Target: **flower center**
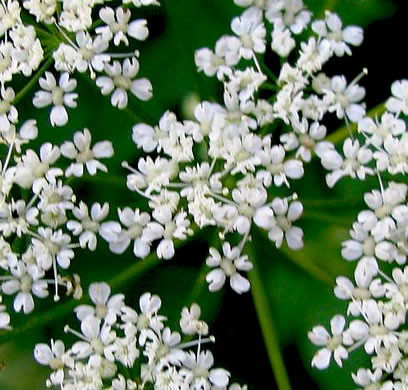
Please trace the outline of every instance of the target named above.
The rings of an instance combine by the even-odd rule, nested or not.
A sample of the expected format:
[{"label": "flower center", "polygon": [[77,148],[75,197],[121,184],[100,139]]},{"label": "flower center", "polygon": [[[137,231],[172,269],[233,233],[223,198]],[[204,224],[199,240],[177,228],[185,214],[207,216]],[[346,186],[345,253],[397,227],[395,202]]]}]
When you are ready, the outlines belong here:
[{"label": "flower center", "polygon": [[119,76],[115,76],[113,80],[116,87],[120,88],[121,89],[126,90],[130,89],[131,85],[131,80],[128,78],[121,75],[117,75]]},{"label": "flower center", "polygon": [[220,265],[221,268],[224,272],[226,276],[231,276],[235,274],[236,272],[236,268],[231,260],[226,259],[222,259]]},{"label": "flower center", "polygon": [[291,226],[291,224],[286,217],[287,216],[279,215],[276,218],[277,223],[282,230],[287,231]]},{"label": "flower center", "polygon": [[64,99],[64,91],[59,87],[55,87],[52,91],[52,100],[54,105],[63,105]]},{"label": "flower center", "polygon": [[363,252],[365,256],[374,256],[375,250],[375,241],[373,237],[369,237],[364,241],[363,246]]},{"label": "flower center", "polygon": [[85,150],[77,154],[76,160],[80,163],[84,163],[93,159],[94,157],[94,153],[88,148],[85,149]]},{"label": "flower center", "polygon": [[32,280],[30,276],[27,274],[26,274],[22,276],[20,280],[20,287],[22,292],[28,293],[31,289],[32,284]]},{"label": "flower center", "polygon": [[105,318],[107,312],[107,308],[106,304],[104,304],[100,303],[96,305],[96,313],[97,317],[101,318],[101,319]]}]

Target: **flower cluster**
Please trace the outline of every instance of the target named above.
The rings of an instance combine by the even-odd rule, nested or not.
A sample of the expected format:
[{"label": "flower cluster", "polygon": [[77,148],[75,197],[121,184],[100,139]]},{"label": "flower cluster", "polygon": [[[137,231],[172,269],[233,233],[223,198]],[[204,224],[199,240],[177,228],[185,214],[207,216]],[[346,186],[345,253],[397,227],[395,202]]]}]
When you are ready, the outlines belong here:
[{"label": "flower cluster", "polygon": [[[63,286],[75,298],[82,296],[78,275],[69,276],[66,272],[75,256],[75,250],[83,248],[95,250],[101,221],[107,216],[109,209],[107,202],[103,205],[94,203],[88,212],[88,206],[76,196],[73,189],[65,181],[71,176],[81,177],[86,169],[90,175],[95,175],[98,169],[106,172],[107,168],[99,159],[111,157],[114,153],[111,141],[103,141],[91,146],[91,136],[89,130],[79,131],[74,134],[74,142],[68,141],[59,146],[47,142],[42,144],[38,152],[28,147],[29,142],[37,137],[38,130],[35,120],[28,120],[18,129],[12,124],[7,131],[0,133],[0,141],[7,150],[4,160],[0,164],[0,266],[1,270],[0,289],[2,294],[15,296],[13,305],[14,311],[28,313],[34,309],[34,296],[45,299],[49,294],[49,285],[54,285],[54,299],[59,301],[59,286]],[[0,306],[0,328],[8,328],[10,318]]]},{"label": "flower cluster", "polygon": [[[24,0],[21,5],[17,0],[9,0],[0,3],[0,63],[0,90],[3,102],[0,111],[2,128],[17,120],[17,113],[11,104],[15,96],[13,89],[4,87],[17,74],[22,74],[27,77],[37,70],[43,61],[48,60],[43,66],[52,64],[59,76],[55,77],[53,72],[47,71],[44,78],[40,78],[39,82],[41,89],[34,94],[33,103],[36,108],[51,106],[50,119],[52,126],[64,126],[68,121],[68,113],[66,108],[76,108],[78,94],[74,92],[78,82],[69,75],[75,72],[83,73],[88,71],[104,95],[112,94],[111,99],[112,105],[122,109],[128,105],[128,91],[141,100],[149,100],[152,96],[152,85],[147,78],[136,78],[139,72],[139,51],[134,49],[129,40],[134,41],[144,41],[148,36],[147,20],[135,15],[141,6],[160,5],[156,0],[134,1],[125,1],[117,7],[103,6],[103,1],[85,0],[78,1],[36,0]],[[127,47],[128,52],[118,52],[123,46]],[[36,23],[22,22],[30,21],[34,16]],[[115,50],[109,51],[113,44]],[[94,20],[96,14],[100,20]]]},{"label": "flower cluster", "polygon": [[[111,290],[107,283],[92,283],[89,288],[89,294],[93,305],[80,305],[74,310],[80,323],[80,332],[66,326],[65,331],[74,334],[79,340],[67,349],[62,340],[51,340],[51,345],[37,344],[34,351],[35,358],[40,364],[49,366],[52,371],[46,385],[68,390],[100,389],[121,390],[140,389],[147,388],[150,384],[156,389],[183,389],[246,390],[246,386],[241,386],[236,383],[229,385],[230,373],[224,369],[214,367],[214,358],[211,352],[202,348],[205,343],[215,341],[213,337],[202,337],[208,335],[208,326],[200,317],[200,307],[193,303],[190,308],[183,308],[180,321],[181,334],[165,326],[166,317],[159,314],[161,301],[158,296],[145,293],[140,297],[138,310],[125,305],[123,293],[110,296]],[[191,336],[195,336],[199,338],[191,341]],[[190,341],[183,341],[188,335]],[[198,347],[195,352],[192,347]]]},{"label": "flower cluster", "polygon": [[[243,252],[251,236],[251,230],[254,225],[266,231],[270,240],[279,248],[285,241],[289,248],[296,250],[303,248],[303,231],[296,223],[304,211],[296,193],[290,192],[290,183],[303,177],[305,163],[310,162],[313,152],[321,156],[323,165],[334,164],[329,153],[335,153],[333,145],[325,141],[326,131],[324,117],[333,113],[341,120],[356,122],[363,118],[365,111],[363,100],[365,89],[357,84],[361,76],[349,83],[342,74],[331,78],[321,71],[323,66],[331,57],[352,53],[350,47],[362,43],[362,29],[355,26],[343,27],[340,19],[336,14],[328,12],[323,20],[312,20],[312,13],[306,9],[301,0],[278,2],[235,0],[236,4],[247,8],[241,15],[232,20],[231,27],[234,34],[222,36],[217,42],[214,51],[204,47],[196,52],[195,59],[198,70],[209,76],[216,75],[224,87],[223,104],[204,101],[195,106],[193,119],[179,121],[174,113],[166,111],[156,126],[140,123],[133,126],[133,140],[138,148],[153,155],[140,158],[135,168],[125,161],[122,165],[131,172],[127,177],[127,187],[147,200],[150,210],[124,208],[119,210],[120,223],[111,221],[103,225],[101,231],[114,253],[123,253],[133,240],[133,252],[138,257],[146,257],[154,243],[159,258],[170,259],[175,255],[174,240],[184,240],[195,230],[211,225],[218,230],[223,254],[216,248],[211,248],[207,263],[212,269],[207,276],[210,291],[221,289],[228,277],[232,289],[239,293],[249,290],[250,284],[243,274],[252,268],[252,263]],[[260,57],[269,49],[280,57],[282,65],[277,74],[264,63]],[[346,160],[342,174],[357,172],[360,177],[370,172]],[[308,28],[310,37],[302,41],[300,33]],[[360,152],[361,165],[366,162],[367,156]],[[336,172],[335,178],[342,176]]]},{"label": "flower cluster", "polygon": [[[310,340],[315,344],[322,347],[313,358],[312,364],[320,369],[328,368],[332,353],[337,364],[341,366],[343,359],[347,359],[352,351],[360,347],[370,356],[371,364],[370,368],[360,368],[352,377],[355,383],[365,389],[376,388],[383,390],[404,389],[408,386],[407,365],[408,350],[407,346],[408,334],[406,329],[406,316],[408,308],[408,269],[405,265],[408,253],[408,184],[398,182],[398,174],[408,173],[408,157],[406,119],[407,112],[405,97],[408,92],[408,81],[395,81],[392,86],[392,96],[386,103],[386,111],[381,117],[374,120],[368,117],[360,119],[357,125],[358,135],[345,139],[341,154],[332,144],[320,154],[323,166],[330,171],[325,178],[330,187],[345,175],[362,180],[368,175],[377,175],[379,188],[365,193],[364,198],[367,208],[359,213],[350,231],[350,239],[343,242],[341,254],[346,261],[356,261],[354,281],[344,276],[339,276],[334,291],[337,298],[348,301],[347,315],[351,318],[348,324],[344,315],[335,315],[331,321],[332,336],[321,326],[316,326],[309,334]],[[385,177],[389,180],[386,184]]]}]

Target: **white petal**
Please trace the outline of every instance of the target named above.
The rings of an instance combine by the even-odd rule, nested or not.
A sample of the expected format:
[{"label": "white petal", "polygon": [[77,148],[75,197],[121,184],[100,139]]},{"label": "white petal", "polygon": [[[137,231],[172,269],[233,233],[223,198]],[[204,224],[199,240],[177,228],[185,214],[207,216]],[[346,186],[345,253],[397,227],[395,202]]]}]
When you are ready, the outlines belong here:
[{"label": "white petal", "polygon": [[143,79],[138,79],[133,81],[131,85],[131,92],[137,97],[141,100],[146,101],[150,99],[153,95],[151,82],[147,79],[145,78],[141,78]]},{"label": "white petal", "polygon": [[51,125],[54,126],[64,126],[68,121],[68,115],[66,110],[64,106],[60,105],[61,106],[54,106],[51,111],[50,117]]}]

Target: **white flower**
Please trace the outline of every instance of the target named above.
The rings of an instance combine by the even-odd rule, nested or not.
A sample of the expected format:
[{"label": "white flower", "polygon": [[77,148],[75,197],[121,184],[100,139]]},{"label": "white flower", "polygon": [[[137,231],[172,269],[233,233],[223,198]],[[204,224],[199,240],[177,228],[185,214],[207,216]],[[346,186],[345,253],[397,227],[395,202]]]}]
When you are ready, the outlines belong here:
[{"label": "white flower", "polygon": [[36,22],[43,22],[49,24],[54,22],[55,18],[53,16],[56,10],[57,6],[57,0],[25,0],[23,4],[24,8],[26,8],[30,13],[36,17]]},{"label": "white flower", "polygon": [[[214,388],[221,388],[225,389],[229,382],[230,373],[222,368],[212,368],[214,361],[213,354],[209,351],[201,351],[197,357],[193,352],[189,351],[185,356],[182,362],[183,366],[182,371],[191,387],[190,388],[198,389],[201,388],[205,389]],[[188,369],[187,371],[184,367]]]},{"label": "white flower", "polygon": [[265,27],[262,21],[262,14],[260,10],[254,7],[247,10],[239,17],[233,19],[231,23],[231,29],[239,37],[241,42],[240,55],[246,59],[252,58],[254,52],[259,53],[263,53],[265,50],[265,38],[266,32]]},{"label": "white flower", "polygon": [[21,161],[17,165],[13,181],[23,188],[29,188],[40,179],[45,176],[49,181],[55,180],[55,176],[59,176],[62,172],[59,168],[50,168],[50,165],[55,163],[59,158],[61,153],[59,148],[49,143],[44,143],[40,149],[40,158],[32,149],[28,149],[25,154],[21,157]]},{"label": "white flower", "polygon": [[111,104],[121,109],[127,108],[128,100],[127,90],[130,90],[134,96],[144,101],[149,100],[152,96],[152,85],[148,79],[144,78],[134,80],[134,77],[139,73],[139,61],[133,56],[131,60],[127,58],[124,61],[122,66],[119,61],[114,61],[112,65],[106,63],[104,69],[108,76],[102,76],[97,78],[96,81],[97,86],[100,87],[103,95],[107,95],[113,92],[111,99]]},{"label": "white flower", "polygon": [[91,26],[92,22],[92,6],[91,8],[92,3],[89,1],[80,1],[63,1],[63,10],[60,16],[59,21],[62,26],[71,32],[76,32],[82,30],[87,30]]},{"label": "white flower", "polygon": [[67,222],[67,228],[75,235],[79,235],[79,241],[82,248],[87,247],[91,250],[96,250],[97,240],[96,234],[100,228],[100,222],[108,215],[109,209],[109,204],[105,202],[102,206],[98,203],[94,203],[91,208],[91,212],[89,217],[88,206],[81,200],[79,207],[75,207],[72,212],[78,221],[71,220]]},{"label": "white flower", "polygon": [[51,348],[46,344],[36,344],[34,351],[34,356],[37,361],[41,364],[50,366],[51,369],[61,369],[64,364],[63,360],[65,352],[65,346],[62,340],[57,340],[55,341],[51,340]]},{"label": "white flower", "polygon": [[127,4],[132,3],[136,7],[146,6],[155,5],[159,6],[160,5],[159,1],[155,0],[123,0],[123,4]]},{"label": "white flower", "polygon": [[323,38],[322,42],[327,41],[330,45],[331,50],[335,53],[336,56],[343,56],[345,53],[351,56],[351,50],[348,44],[355,46],[359,46],[363,40],[363,31],[360,27],[354,26],[349,26],[343,29],[342,28],[342,22],[337,14],[326,11],[326,20],[319,20],[312,23],[312,28],[319,36],[319,38]]},{"label": "white flower", "polygon": [[362,386],[366,389],[371,387],[376,388],[376,387],[381,390],[390,390],[394,389],[393,383],[390,381],[382,382],[383,376],[382,370],[378,368],[373,371],[367,369],[359,368],[356,374],[353,373],[351,374],[353,379],[356,384]]},{"label": "white flower", "polygon": [[127,187],[132,191],[137,191],[146,187],[145,193],[149,194],[154,191],[160,192],[163,186],[169,185],[171,179],[177,174],[177,165],[171,160],[159,157],[154,160],[149,155],[145,158],[140,158],[138,162],[138,171],[131,168],[126,164],[122,164],[134,173],[127,176]]},{"label": "white flower", "polygon": [[295,40],[291,36],[290,31],[287,29],[282,30],[278,29],[274,29],[271,34],[272,38],[272,42],[271,46],[272,50],[276,52],[280,57],[287,57],[296,45]]},{"label": "white flower", "polygon": [[96,32],[104,37],[105,40],[110,40],[113,38],[114,45],[118,46],[122,41],[127,47],[129,44],[127,35],[139,40],[144,40],[148,37],[147,21],[143,19],[134,20],[129,23],[131,16],[131,11],[125,8],[117,7],[115,11],[109,7],[105,7],[99,10],[99,15],[102,21],[106,23],[106,26],[97,27]]},{"label": "white flower", "polygon": [[0,133],[8,131],[10,128],[11,124],[16,124],[18,120],[18,112],[16,108],[12,104],[15,97],[15,92],[11,87],[5,88],[1,86],[1,93],[0,116]]},{"label": "white flower", "polygon": [[[5,305],[0,305],[0,329],[9,330],[11,329],[10,322],[10,315],[6,312],[5,308],[6,309]],[[0,294],[0,304],[2,301],[2,297]],[[1,259],[0,261],[1,263]]]},{"label": "white flower", "polygon": [[350,333],[352,338],[357,341],[364,340],[364,349],[369,354],[379,351],[381,346],[383,346],[388,349],[393,345],[397,344],[398,340],[397,335],[393,332],[400,324],[394,321],[387,323],[384,322],[385,319],[384,314],[376,301],[372,299],[362,301],[361,308],[361,312],[363,315],[365,321],[359,320],[355,320],[350,323]]},{"label": "white flower", "polygon": [[365,112],[365,108],[364,103],[357,104],[365,97],[365,89],[362,87],[356,84],[356,80],[347,86],[347,82],[345,76],[335,76],[331,79],[330,88],[324,90],[325,94],[324,98],[329,106],[328,109],[329,112],[336,112],[337,117],[340,119],[346,117],[352,122],[358,122],[363,119]]},{"label": "white flower", "polygon": [[110,326],[105,323],[102,324],[100,318],[93,316],[86,316],[81,322],[82,341],[76,342],[72,347],[72,352],[78,360],[94,355],[98,355],[103,356],[106,347],[114,342],[116,335],[114,331],[112,331]]},{"label": "white flower", "polygon": [[318,42],[313,36],[306,42],[301,42],[301,48],[300,55],[296,63],[297,67],[305,72],[310,75],[316,72],[321,70],[322,66],[326,63],[331,56],[330,45],[327,41],[322,42]]},{"label": "white flower", "polygon": [[6,294],[9,295],[17,294],[14,300],[13,307],[16,312],[23,310],[25,314],[30,313],[34,308],[34,302],[32,294],[40,298],[44,298],[48,296],[48,286],[46,281],[39,279],[43,277],[43,273],[39,268],[34,265],[28,267],[21,261],[10,266],[10,269],[12,276],[9,280],[4,281],[1,286],[2,291]]},{"label": "white flower", "polygon": [[68,115],[65,106],[72,108],[77,106],[76,100],[79,94],[71,92],[76,88],[77,83],[75,79],[70,79],[67,72],[62,73],[59,80],[59,85],[57,86],[55,78],[51,72],[45,72],[45,78],[39,78],[39,84],[43,90],[36,92],[33,99],[33,103],[35,107],[40,108],[45,107],[52,104],[53,106],[50,113],[50,119],[52,126],[64,126],[68,121]]},{"label": "white flower", "polygon": [[381,116],[381,121],[377,120],[367,117],[358,122],[358,130],[364,133],[370,137],[366,140],[379,148],[382,146],[385,140],[389,135],[396,136],[402,135],[406,130],[406,126],[404,121],[396,118],[393,114],[386,112]]},{"label": "white flower", "polygon": [[119,219],[126,229],[122,229],[121,225],[117,222],[106,222],[101,225],[99,232],[104,239],[109,242],[109,248],[113,253],[122,254],[128,247],[133,239],[134,241],[133,251],[136,256],[142,258],[148,255],[150,251],[149,241],[148,241],[142,237],[143,231],[146,225],[150,220],[150,215],[145,212],[140,212],[140,209],[133,210],[126,206],[123,210],[119,209],[118,210]]},{"label": "white flower", "polygon": [[73,61],[75,68],[81,73],[89,69],[91,78],[94,79],[95,75],[94,70],[99,72],[103,70],[105,64],[110,60],[110,55],[104,54],[110,43],[98,35],[93,39],[87,31],[80,31],[76,33],[76,42],[79,50],[75,50],[74,53],[67,49],[63,50],[63,55],[68,58],[68,65]]},{"label": "white flower", "polygon": [[346,349],[343,345],[343,332],[345,325],[345,318],[340,315],[336,315],[330,320],[332,337],[323,326],[315,326],[308,334],[309,339],[317,346],[324,346],[315,355],[311,364],[319,369],[326,369],[329,365],[332,352],[336,362],[341,368],[343,360],[348,358],[348,353]]},{"label": "white flower", "polygon": [[311,12],[306,9],[302,0],[287,0],[284,2],[269,2],[266,6],[266,19],[274,25],[274,29],[278,29],[282,30],[288,28],[293,34],[299,34],[302,32],[309,22],[311,17]]},{"label": "white flower", "polygon": [[91,150],[91,134],[87,128],[82,132],[77,131],[74,135],[74,142],[66,141],[64,143],[61,147],[61,152],[63,156],[76,161],[75,163],[72,163],[66,170],[64,175],[68,177],[72,175],[79,177],[83,175],[84,165],[85,165],[90,175],[95,175],[98,169],[104,172],[107,172],[107,167],[96,159],[102,158],[108,158],[112,157],[114,152],[111,141],[104,141],[96,143]]},{"label": "white flower", "polygon": [[99,283],[92,283],[89,287],[89,295],[92,301],[95,305],[95,307],[88,305],[80,305],[75,308],[76,315],[81,322],[89,316],[94,316],[104,320],[104,323],[111,325],[115,323],[118,315],[120,315],[122,307],[124,306],[124,294],[117,294],[110,296],[111,291],[110,286],[106,283],[103,282]]},{"label": "white flower", "polygon": [[229,243],[225,242],[222,247],[224,256],[221,256],[219,252],[214,248],[210,248],[210,257],[207,258],[206,263],[211,267],[218,267],[207,274],[206,279],[209,284],[209,291],[217,291],[222,288],[228,276],[230,280],[230,285],[233,290],[240,294],[249,290],[250,288],[250,282],[242,276],[238,271],[249,271],[252,267],[252,263],[248,261],[248,255],[241,255],[241,251],[239,247],[231,247]]},{"label": "white flower", "polygon": [[20,12],[20,6],[18,1],[14,1],[8,0],[7,3],[3,1],[0,7],[0,36],[3,36],[8,30],[21,23]]},{"label": "white flower", "polygon": [[173,257],[175,253],[173,239],[178,238],[176,239],[184,240],[189,235],[193,233],[191,229],[189,229],[190,221],[186,218],[187,213],[182,210],[173,218],[171,210],[168,206],[163,206],[155,209],[153,212],[153,216],[157,222],[152,221],[148,223],[142,235],[142,240],[149,243],[155,240],[162,238],[158,245],[156,251],[159,258],[169,259]]},{"label": "white flower", "polygon": [[398,116],[402,112],[403,114],[408,115],[408,80],[403,80],[395,81],[391,86],[391,91],[393,96],[388,99],[386,103],[386,108],[390,111],[396,113]]},{"label": "white flower", "polygon": [[326,175],[326,182],[329,187],[333,187],[339,179],[340,179],[344,176],[350,176],[352,179],[357,177],[361,180],[364,180],[367,174],[372,176],[375,171],[371,168],[366,166],[372,159],[372,151],[364,146],[360,146],[359,140],[352,140],[351,138],[347,138],[343,144],[343,151],[345,156],[345,160],[335,149],[326,149],[320,155],[322,164],[326,169],[334,171]]},{"label": "white flower", "polygon": [[303,247],[303,232],[301,228],[292,225],[293,222],[300,218],[300,217],[303,212],[303,205],[298,201],[291,202],[290,207],[286,198],[281,199],[277,197],[271,203],[272,209],[266,206],[259,209],[255,215],[254,222],[259,226],[269,231],[268,236],[270,240],[274,241],[278,249],[282,244],[284,236],[290,249],[298,250]]},{"label": "white flower", "polygon": [[25,77],[31,76],[32,72],[38,68],[44,57],[44,52],[42,48],[40,40],[36,36],[36,32],[34,26],[30,25],[25,25],[21,23],[16,25],[9,33],[10,37],[13,42],[13,46],[11,53],[17,67],[18,72],[21,72]]},{"label": "white flower", "polygon": [[285,149],[280,145],[275,145],[271,146],[271,137],[265,137],[263,141],[264,145],[263,149],[259,154],[262,162],[261,164],[267,169],[265,170],[258,171],[257,175],[262,175],[264,184],[266,187],[270,187],[273,177],[273,183],[277,186],[284,184],[289,187],[288,179],[300,179],[304,174],[303,165],[301,161],[292,159],[285,161]]},{"label": "white flower", "polygon": [[306,162],[311,162],[312,153],[321,148],[324,143],[323,139],[326,135],[326,128],[324,125],[320,125],[317,121],[310,124],[305,118],[301,122],[297,121],[292,121],[293,129],[294,131],[290,133],[281,134],[280,140],[284,145],[285,150],[291,151],[296,150],[296,158],[300,158]]},{"label": "white flower", "polygon": [[199,305],[193,303],[189,310],[186,306],[182,309],[180,323],[180,327],[183,333],[187,335],[199,334],[200,335],[208,335],[208,325],[204,321],[199,319],[201,312]]}]

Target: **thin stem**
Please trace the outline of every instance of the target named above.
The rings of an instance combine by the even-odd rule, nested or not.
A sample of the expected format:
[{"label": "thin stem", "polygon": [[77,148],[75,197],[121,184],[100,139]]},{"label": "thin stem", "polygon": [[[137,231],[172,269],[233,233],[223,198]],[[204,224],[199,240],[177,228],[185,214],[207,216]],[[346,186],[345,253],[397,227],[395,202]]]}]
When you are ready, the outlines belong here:
[{"label": "thin stem", "polygon": [[[283,358],[275,325],[267,296],[261,278],[260,272],[258,268],[256,256],[251,252],[251,257],[253,264],[253,269],[247,274],[251,283],[251,291],[253,299],[259,322],[265,343],[266,348],[271,365],[279,390],[290,390],[291,388],[288,375],[286,369]],[[247,248],[251,251],[251,247]]]},{"label": "thin stem", "polygon": [[263,75],[263,73],[261,69],[258,61],[256,56],[254,52],[252,52],[252,56],[256,67],[258,72]]},{"label": "thin stem", "polygon": [[39,70],[37,72],[23,88],[17,93],[13,101],[13,105],[16,105],[26,94],[37,82],[38,80],[49,67],[53,61],[53,57],[50,55],[46,60]]},{"label": "thin stem", "polygon": [[2,175],[4,175],[7,169],[8,165],[9,162],[11,157],[15,142],[15,138],[13,138],[13,141],[10,146],[7,154],[6,159],[3,165]]},{"label": "thin stem", "polygon": [[[213,336],[201,339],[201,334],[199,334],[199,338],[198,340],[194,340],[178,345],[178,348],[184,349],[188,348],[198,345],[206,343],[212,342],[211,343],[215,342],[215,337]],[[199,354],[200,353],[197,353],[197,357]]]},{"label": "thin stem", "polygon": [[222,196],[217,194],[212,191],[209,191],[209,194],[213,197],[219,200],[224,203],[234,206],[236,206],[236,203]]}]

